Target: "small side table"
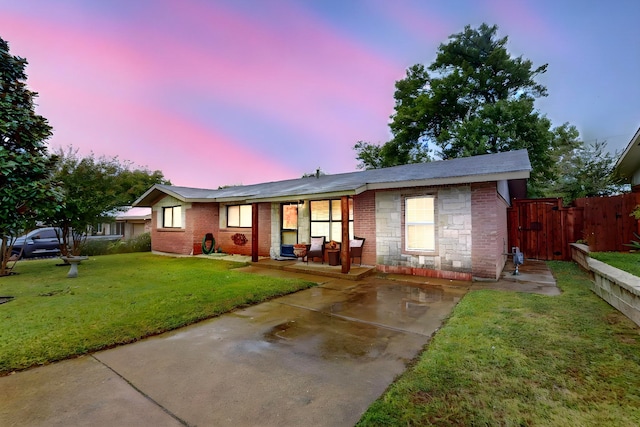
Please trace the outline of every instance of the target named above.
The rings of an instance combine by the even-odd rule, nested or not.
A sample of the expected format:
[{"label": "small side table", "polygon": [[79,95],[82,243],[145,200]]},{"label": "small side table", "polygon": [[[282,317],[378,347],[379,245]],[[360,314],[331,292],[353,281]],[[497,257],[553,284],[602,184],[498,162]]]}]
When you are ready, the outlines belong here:
[{"label": "small side table", "polygon": [[331,266],[336,266],[340,264],[340,255],[339,257],[340,251],[338,250],[331,249],[326,251],[328,255],[328,264]]}]

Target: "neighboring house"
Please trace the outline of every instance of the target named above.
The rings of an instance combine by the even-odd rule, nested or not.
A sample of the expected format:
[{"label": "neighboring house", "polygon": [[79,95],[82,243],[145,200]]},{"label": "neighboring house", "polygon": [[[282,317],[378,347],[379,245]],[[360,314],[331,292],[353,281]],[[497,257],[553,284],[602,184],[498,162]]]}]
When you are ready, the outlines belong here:
[{"label": "neighboring house", "polygon": [[93,226],[91,231],[91,235],[120,235],[124,241],[138,236],[146,232],[151,232],[151,209],[143,207],[134,207],[118,214],[112,222],[99,223]]},{"label": "neighboring house", "polygon": [[[497,279],[505,265],[507,248],[507,210],[512,194],[524,195],[531,168],[526,150],[340,174],[325,175],[214,190],[160,185],[153,186],[135,202],[134,206],[152,208],[152,251],[179,254],[191,254],[200,247],[205,234],[212,233],[219,248],[226,253],[251,255],[255,262],[259,256],[279,257],[284,245],[310,242],[310,236],[326,236],[327,241],[342,241],[342,234],[348,232],[350,239],[355,236],[365,238],[361,263],[376,266],[380,271],[457,279],[486,278]],[[349,271],[348,264],[341,271]]]},{"label": "neighboring house", "polygon": [[151,209],[147,207],[134,207],[116,216],[114,224],[112,224],[115,234],[119,234],[123,236],[123,240],[128,240],[136,237],[142,234],[151,232]]},{"label": "neighboring house", "polygon": [[631,184],[632,192],[640,192],[640,127],[618,160],[615,167],[615,173],[620,176],[629,180]]}]

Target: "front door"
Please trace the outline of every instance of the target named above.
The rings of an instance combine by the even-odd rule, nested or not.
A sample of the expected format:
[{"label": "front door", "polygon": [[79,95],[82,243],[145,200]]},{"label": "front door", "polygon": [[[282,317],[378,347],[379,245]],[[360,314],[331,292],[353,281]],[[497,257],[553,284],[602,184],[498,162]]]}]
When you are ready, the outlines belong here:
[{"label": "front door", "polygon": [[298,204],[281,204],[281,245],[292,245],[298,243]]}]

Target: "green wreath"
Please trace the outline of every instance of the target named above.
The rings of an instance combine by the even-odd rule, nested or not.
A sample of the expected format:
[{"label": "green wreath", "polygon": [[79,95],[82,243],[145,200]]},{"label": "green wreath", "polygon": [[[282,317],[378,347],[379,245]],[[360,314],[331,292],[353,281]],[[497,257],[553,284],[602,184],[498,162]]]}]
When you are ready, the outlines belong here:
[{"label": "green wreath", "polygon": [[[207,233],[203,239],[202,242],[202,250],[203,254],[211,254],[215,252],[215,240],[212,234],[211,233]],[[206,245],[206,241],[207,241],[209,240],[211,241],[211,245],[209,249],[207,249]]]}]

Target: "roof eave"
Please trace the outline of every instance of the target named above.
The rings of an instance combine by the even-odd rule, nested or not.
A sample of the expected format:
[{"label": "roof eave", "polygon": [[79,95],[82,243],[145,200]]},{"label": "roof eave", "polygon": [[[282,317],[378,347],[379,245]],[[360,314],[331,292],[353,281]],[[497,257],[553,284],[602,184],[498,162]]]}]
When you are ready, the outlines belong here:
[{"label": "roof eave", "polygon": [[525,170],[521,171],[517,171],[492,174],[487,174],[460,176],[444,178],[438,178],[403,181],[368,184],[358,189],[356,195],[368,190],[391,189],[411,187],[429,187],[447,185],[455,185],[482,182],[486,182],[519,179],[528,179],[530,176],[530,170]]},{"label": "roof eave", "polygon": [[[262,198],[258,197],[251,197],[243,200],[248,203],[271,202],[286,202],[294,200],[303,200],[326,199],[344,196],[352,196],[358,194],[356,189],[351,189],[347,190],[344,190],[329,192],[306,194],[296,194]],[[227,201],[235,201],[233,200],[224,200]]]},{"label": "roof eave", "polygon": [[614,168],[614,173],[622,177],[630,178],[638,168],[640,164],[640,128],[639,128],[624,151],[619,158]]},{"label": "roof eave", "polygon": [[168,195],[173,197],[183,202],[187,202],[187,199],[185,197],[165,186],[160,184],[156,184],[148,190],[135,201],[133,202],[132,207],[153,207],[157,200],[164,195]]}]

